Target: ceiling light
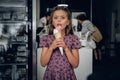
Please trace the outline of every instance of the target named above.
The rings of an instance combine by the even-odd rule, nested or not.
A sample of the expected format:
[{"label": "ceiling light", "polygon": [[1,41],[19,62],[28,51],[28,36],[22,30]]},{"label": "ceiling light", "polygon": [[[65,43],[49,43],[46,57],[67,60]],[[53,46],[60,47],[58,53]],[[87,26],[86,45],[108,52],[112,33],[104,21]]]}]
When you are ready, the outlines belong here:
[{"label": "ceiling light", "polygon": [[58,4],[58,6],[68,7],[68,4]]}]

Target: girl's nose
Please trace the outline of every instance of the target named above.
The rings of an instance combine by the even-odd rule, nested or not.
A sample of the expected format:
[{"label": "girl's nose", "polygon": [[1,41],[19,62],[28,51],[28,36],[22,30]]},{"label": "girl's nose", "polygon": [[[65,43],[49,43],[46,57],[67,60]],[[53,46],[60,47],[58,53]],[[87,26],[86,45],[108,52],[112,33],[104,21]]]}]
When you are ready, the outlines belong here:
[{"label": "girl's nose", "polygon": [[62,20],[59,18],[58,21],[59,22]]}]

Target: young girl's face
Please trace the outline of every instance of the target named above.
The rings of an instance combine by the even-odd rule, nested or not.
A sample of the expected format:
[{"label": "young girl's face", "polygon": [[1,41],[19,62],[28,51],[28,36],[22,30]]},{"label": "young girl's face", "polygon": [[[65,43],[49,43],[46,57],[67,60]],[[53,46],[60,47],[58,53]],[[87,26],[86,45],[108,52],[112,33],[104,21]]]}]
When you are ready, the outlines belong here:
[{"label": "young girl's face", "polygon": [[56,26],[61,25],[62,26],[62,30],[64,30],[67,25],[69,25],[69,21],[68,16],[66,12],[62,10],[58,10],[54,12],[52,20],[52,25],[53,23],[54,27],[58,27]]}]

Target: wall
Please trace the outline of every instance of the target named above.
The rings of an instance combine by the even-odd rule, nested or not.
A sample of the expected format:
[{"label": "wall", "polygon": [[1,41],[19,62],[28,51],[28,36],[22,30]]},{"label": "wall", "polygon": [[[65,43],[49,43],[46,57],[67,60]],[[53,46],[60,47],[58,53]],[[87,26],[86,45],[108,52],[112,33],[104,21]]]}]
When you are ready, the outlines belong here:
[{"label": "wall", "polygon": [[115,0],[117,1],[113,1],[112,9],[112,13],[113,11],[116,16],[115,17],[115,22],[114,20],[115,25],[114,23],[115,33],[115,40],[118,42],[120,42],[120,0]]}]

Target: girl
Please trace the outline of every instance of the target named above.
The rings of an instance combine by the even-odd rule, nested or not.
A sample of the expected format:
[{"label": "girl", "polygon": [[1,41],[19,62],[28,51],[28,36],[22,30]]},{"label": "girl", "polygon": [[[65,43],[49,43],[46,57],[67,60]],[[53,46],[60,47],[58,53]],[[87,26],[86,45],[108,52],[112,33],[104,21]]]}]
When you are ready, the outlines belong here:
[{"label": "girl", "polygon": [[[81,45],[77,36],[73,35],[72,28],[71,20],[71,16],[69,10],[65,7],[61,6],[63,7],[58,6],[54,8],[51,14],[50,22],[50,26],[49,33],[48,35],[44,35],[40,41],[40,47],[42,47],[42,51],[40,61],[42,66],[45,67],[47,64],[47,67],[44,75],[43,80],[76,80],[76,77],[73,69],[77,67],[78,67],[79,61],[79,55],[78,50],[81,46]],[[61,33],[62,37],[58,39],[55,39],[55,36],[53,34],[53,29],[56,28],[57,25],[61,25],[62,27]],[[61,55],[60,51],[58,47],[62,47],[64,51],[64,55]]]}]

